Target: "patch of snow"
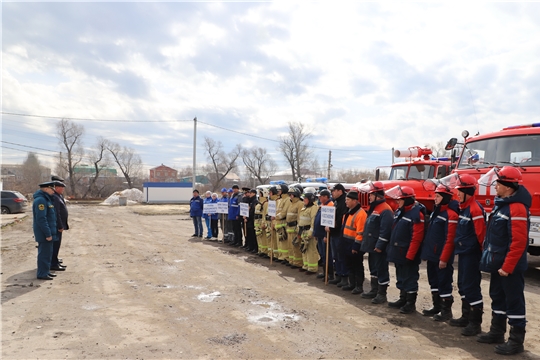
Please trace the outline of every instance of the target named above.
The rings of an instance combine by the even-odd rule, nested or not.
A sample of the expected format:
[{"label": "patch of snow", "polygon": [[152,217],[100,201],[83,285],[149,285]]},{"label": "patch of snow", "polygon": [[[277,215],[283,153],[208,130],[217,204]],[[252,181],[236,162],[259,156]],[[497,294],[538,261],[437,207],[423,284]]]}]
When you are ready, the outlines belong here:
[{"label": "patch of snow", "polygon": [[213,292],[209,294],[206,294],[202,293],[196,297],[201,301],[204,302],[211,302],[217,297],[221,296],[222,295],[218,292]]},{"label": "patch of snow", "polygon": [[139,203],[144,200],[143,193],[142,191],[132,188],[134,189],[127,189],[122,191],[118,191],[114,193],[101,203],[103,205],[119,205],[119,197],[127,197],[127,205],[131,205]]}]

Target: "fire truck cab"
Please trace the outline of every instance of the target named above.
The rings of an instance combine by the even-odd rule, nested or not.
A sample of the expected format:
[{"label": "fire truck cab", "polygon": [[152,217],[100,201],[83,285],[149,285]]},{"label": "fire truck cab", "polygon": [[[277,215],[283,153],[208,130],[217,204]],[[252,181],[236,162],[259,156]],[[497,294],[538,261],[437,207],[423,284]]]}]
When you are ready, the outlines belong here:
[{"label": "fire truck cab", "polygon": [[[454,157],[456,161],[454,172],[461,174],[471,174],[477,179],[494,167],[514,166],[521,171],[523,179],[522,185],[526,187],[532,197],[532,204],[530,210],[531,216],[529,240],[529,254],[534,255],[540,255],[540,123],[515,126],[508,127],[496,132],[470,137],[466,130],[461,134],[464,138],[463,143],[458,144],[457,139],[453,138],[448,142],[447,150],[452,149],[457,145],[462,145],[459,158],[454,150]],[[494,184],[490,187],[478,186],[476,197],[487,213],[491,212],[496,194]]]},{"label": "fire truck cab", "polygon": [[[385,190],[387,190],[397,185],[404,186],[409,186],[415,190],[416,200],[425,205],[429,212],[433,210],[435,194],[433,191],[428,191],[424,188],[423,184],[426,180],[434,178],[441,178],[451,173],[451,161],[447,158],[436,158],[432,156],[432,149],[416,147],[411,147],[407,150],[395,150],[393,156],[407,159],[403,162],[395,163],[391,165],[389,176],[388,180],[382,180]],[[361,194],[361,205],[365,208],[369,208],[368,198],[366,194]],[[376,170],[376,180],[379,181],[380,168]]]}]

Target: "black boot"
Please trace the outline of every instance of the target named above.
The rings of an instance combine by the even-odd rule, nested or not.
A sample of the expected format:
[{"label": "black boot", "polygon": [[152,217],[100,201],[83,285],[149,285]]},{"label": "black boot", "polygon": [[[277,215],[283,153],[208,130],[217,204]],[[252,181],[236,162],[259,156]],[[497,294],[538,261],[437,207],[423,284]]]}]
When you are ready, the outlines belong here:
[{"label": "black boot", "polygon": [[441,298],[441,309],[440,313],[434,315],[433,317],[434,321],[444,322],[452,318],[452,310],[453,298],[451,297],[447,297],[445,298]]},{"label": "black boot", "polygon": [[467,326],[469,321],[470,307],[469,303],[464,300],[462,300],[462,315],[460,318],[456,319],[452,319],[448,322],[451,326],[460,327],[465,327]]},{"label": "black boot", "polygon": [[375,298],[373,298],[371,302],[374,304],[382,304],[386,302],[387,302],[387,291],[388,285],[378,285],[378,292]]},{"label": "black boot", "polygon": [[434,291],[433,293],[432,291],[432,297],[433,307],[422,311],[423,316],[433,316],[437,314],[441,311],[441,299],[438,291]]},{"label": "black boot", "polygon": [[415,303],[416,303],[417,296],[417,292],[411,292],[406,294],[406,304],[400,308],[400,313],[404,314],[408,314],[412,313],[416,311]]},{"label": "black boot", "polygon": [[[342,286],[341,289],[345,291],[349,291],[353,290],[356,286],[356,276],[352,271],[348,278],[348,284]],[[338,285],[339,287],[339,284]]]},{"label": "black boot", "polygon": [[351,293],[355,295],[360,294],[364,295],[363,294],[363,284],[365,279],[363,273],[361,274],[357,274],[355,278],[355,283],[354,281],[355,286]]},{"label": "black boot", "polygon": [[375,298],[377,296],[378,290],[378,278],[376,277],[371,277],[371,289],[369,292],[365,292],[361,294],[362,298],[371,299]]},{"label": "black boot", "polygon": [[407,295],[406,291],[402,290],[401,289],[399,299],[393,302],[389,302],[388,305],[389,307],[394,308],[400,308],[405,305],[407,301],[406,299]]},{"label": "black boot", "polygon": [[471,307],[471,311],[469,317],[469,322],[467,326],[462,330],[461,334],[464,336],[471,336],[479,334],[481,332],[481,328],[483,311],[483,307],[482,305],[479,307]]},{"label": "black boot", "polygon": [[329,280],[329,282],[327,283],[331,284],[336,285],[341,282],[341,276],[340,276],[336,274],[334,278],[335,279]]},{"label": "black boot", "polygon": [[348,280],[348,276],[343,276],[342,275],[341,280],[337,285],[339,287],[347,286],[349,284]]},{"label": "black boot", "polygon": [[506,343],[495,346],[495,352],[498,354],[507,355],[511,355],[523,352],[525,350],[523,345],[526,331],[525,332],[525,327],[520,327],[512,326],[510,329],[510,333],[508,341]]},{"label": "black boot", "polygon": [[488,333],[481,334],[477,336],[477,341],[481,343],[486,343],[490,344],[494,343],[496,344],[500,344],[504,343],[504,336],[506,332],[506,316],[492,314],[490,329]]}]

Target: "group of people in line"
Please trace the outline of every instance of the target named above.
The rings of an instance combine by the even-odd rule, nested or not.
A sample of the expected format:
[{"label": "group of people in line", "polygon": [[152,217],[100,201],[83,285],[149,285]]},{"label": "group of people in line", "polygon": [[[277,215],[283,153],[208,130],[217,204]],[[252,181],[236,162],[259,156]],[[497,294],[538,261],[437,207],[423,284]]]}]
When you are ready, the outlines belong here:
[{"label": "group of people in line", "polygon": [[[416,201],[414,189],[407,186],[399,186],[386,190],[381,182],[367,182],[348,192],[342,184],[337,184],[330,190],[325,189],[316,194],[315,189],[283,185],[270,186],[269,190],[242,188],[242,193],[236,184],[230,189],[222,189],[222,197],[218,199],[216,194],[207,193],[206,200],[201,199],[197,190],[193,192],[190,213],[194,222],[195,236],[202,237],[202,211],[205,201],[223,201],[228,203],[227,219],[223,223],[223,242],[233,246],[242,246],[247,250],[310,275],[314,275],[363,298],[370,299],[373,304],[387,303],[387,290],[390,283],[389,262],[395,265],[396,285],[400,292],[398,299],[388,303],[388,307],[397,309],[405,315],[416,311],[420,262],[425,259],[433,306],[422,311],[423,315],[462,328],[461,335],[476,336],[479,343],[496,344],[495,353],[509,355],[523,352],[526,322],[524,290],[524,274],[527,268],[527,251],[529,235],[531,195],[522,184],[522,175],[519,169],[509,166],[492,169],[497,196],[488,221],[485,211],[474,195],[479,183],[473,176],[453,174],[450,180],[436,184],[434,209],[429,215],[425,206]],[[481,288],[481,271],[490,273],[491,324],[488,332],[482,333],[481,328],[484,310]],[[458,256],[458,291],[461,298],[461,316],[455,319],[452,312],[454,260]],[[335,210],[335,227],[321,226],[321,206],[333,206]],[[208,239],[217,239],[218,214],[210,214],[207,221]],[[364,291],[364,256],[367,252],[370,290]],[[241,217],[239,206],[242,201],[249,204],[249,217]],[[363,209],[359,200],[362,193],[369,197],[369,206]],[[276,203],[275,216],[268,215],[269,200]],[[510,325],[509,337],[505,342],[506,324]],[[329,270],[318,273],[319,266]]]},{"label": "group of people in line", "polygon": [[58,258],[64,231],[69,230],[68,219],[68,212],[65,200],[63,195],[65,188],[65,180],[57,176],[52,176],[50,181],[39,184],[39,189],[33,195],[33,231],[35,240],[38,244],[37,263],[37,279],[44,280],[52,280],[57,276],[56,272],[61,271],[65,271],[67,266],[63,264],[63,259]]}]

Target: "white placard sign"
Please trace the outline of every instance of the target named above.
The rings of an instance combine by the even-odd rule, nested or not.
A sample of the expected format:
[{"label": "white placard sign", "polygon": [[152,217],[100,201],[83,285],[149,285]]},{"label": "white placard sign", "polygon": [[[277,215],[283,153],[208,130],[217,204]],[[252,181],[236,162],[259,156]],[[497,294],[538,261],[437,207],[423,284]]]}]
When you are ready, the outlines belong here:
[{"label": "white placard sign", "polygon": [[217,203],[207,203],[203,204],[203,214],[216,214],[218,208]]},{"label": "white placard sign", "polygon": [[240,203],[240,216],[249,217],[249,205],[246,203]]},{"label": "white placard sign", "polygon": [[217,205],[217,213],[224,214],[228,214],[228,203],[226,202],[218,202]]},{"label": "white placard sign", "polygon": [[331,228],[334,228],[335,224],[335,207],[333,206],[321,206],[321,226],[327,226]]},{"label": "white placard sign", "polygon": [[268,216],[272,216],[275,217],[276,215],[276,201],[269,200],[268,203]]}]

